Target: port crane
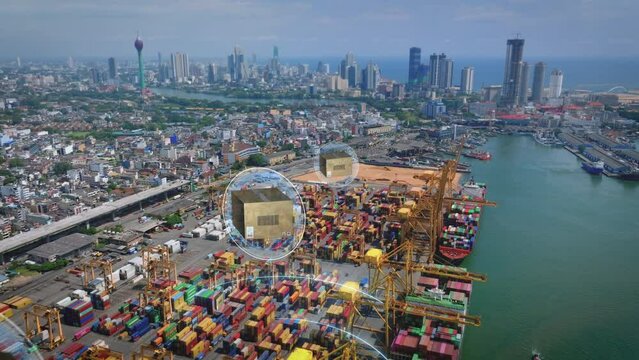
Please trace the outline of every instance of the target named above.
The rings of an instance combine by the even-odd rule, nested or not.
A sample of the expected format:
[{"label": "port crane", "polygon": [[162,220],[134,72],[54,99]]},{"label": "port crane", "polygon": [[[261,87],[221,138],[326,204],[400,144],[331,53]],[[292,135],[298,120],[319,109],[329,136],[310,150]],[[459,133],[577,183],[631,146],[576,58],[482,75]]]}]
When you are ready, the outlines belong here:
[{"label": "port crane", "polygon": [[124,360],[124,354],[108,348],[109,347],[97,345],[93,345],[88,348],[87,352],[81,355],[80,360],[100,360],[105,359],[120,360]]},{"label": "port crane", "polygon": [[54,307],[50,307],[38,304],[34,304],[32,308],[24,313],[25,332],[25,336],[28,340],[44,349],[52,350],[64,342],[65,339],[61,323],[61,318],[59,310]]},{"label": "port crane", "polygon": [[132,352],[130,360],[173,360],[174,357],[172,352],[164,348],[156,348],[149,345],[140,345],[140,352]]},{"label": "port crane", "polygon": [[104,280],[105,285],[105,289],[108,293],[112,293],[115,289],[115,283],[112,277],[113,275],[112,262],[105,260],[92,259],[82,264],[81,268],[83,272],[83,287],[88,288],[90,282],[96,279],[96,270],[99,270]]}]

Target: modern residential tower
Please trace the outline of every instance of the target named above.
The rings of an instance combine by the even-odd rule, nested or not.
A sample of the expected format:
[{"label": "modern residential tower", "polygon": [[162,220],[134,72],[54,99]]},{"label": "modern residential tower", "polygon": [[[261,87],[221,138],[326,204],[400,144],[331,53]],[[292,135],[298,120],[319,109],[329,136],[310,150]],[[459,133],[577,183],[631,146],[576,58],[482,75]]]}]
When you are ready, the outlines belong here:
[{"label": "modern residential tower", "polygon": [[117,75],[117,71],[115,59],[112,57],[111,56],[108,60],[108,73],[109,79],[116,79]]},{"label": "modern residential tower", "polygon": [[526,106],[528,99],[527,93],[528,95],[528,88],[529,70],[529,66],[527,62],[522,62],[521,69],[521,77],[520,84],[519,99],[518,104],[521,106]]},{"label": "modern residential tower", "polygon": [[172,80],[176,83],[181,83],[186,81],[190,76],[189,58],[187,54],[183,53],[176,52],[171,54],[171,76]]},{"label": "modern residential tower", "polygon": [[461,80],[460,91],[464,94],[471,94],[473,90],[474,76],[474,68],[472,67],[466,67],[462,69],[461,76]]},{"label": "modern residential tower", "polygon": [[533,80],[532,89],[532,96],[531,100],[535,103],[541,103],[542,98],[543,96],[546,65],[544,62],[539,62],[535,64]]},{"label": "modern residential tower", "polygon": [[421,62],[421,49],[417,47],[411,47],[409,51],[409,63],[408,84],[409,88],[414,88],[417,84],[419,77],[420,68]]},{"label": "modern residential tower", "polygon": [[563,73],[560,69],[555,69],[551,72],[550,79],[550,85],[549,98],[559,98],[562,92],[563,78]]},{"label": "modern residential tower", "polygon": [[507,106],[514,106],[519,104],[519,98],[521,87],[522,68],[524,44],[524,39],[515,38],[507,40],[507,50],[505,63],[504,78],[502,89],[501,100],[502,105]]}]

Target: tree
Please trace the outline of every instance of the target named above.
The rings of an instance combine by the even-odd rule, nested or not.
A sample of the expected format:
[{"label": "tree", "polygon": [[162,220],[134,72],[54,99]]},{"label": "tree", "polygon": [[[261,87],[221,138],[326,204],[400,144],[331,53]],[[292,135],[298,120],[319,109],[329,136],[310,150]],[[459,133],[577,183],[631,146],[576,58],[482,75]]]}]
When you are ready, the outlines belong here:
[{"label": "tree", "polygon": [[71,163],[62,161],[63,162],[59,162],[54,165],[53,170],[54,174],[59,176],[65,174],[69,170],[73,169],[73,167]]},{"label": "tree", "polygon": [[182,223],[182,219],[180,215],[176,213],[166,216],[165,220],[166,224],[170,227],[172,227],[178,224],[180,224]]},{"label": "tree", "polygon": [[280,151],[284,151],[293,150],[294,148],[294,144],[290,143],[286,143],[288,144],[285,144],[280,147]]},{"label": "tree", "polygon": [[259,154],[254,154],[250,155],[246,161],[247,166],[253,166],[260,167],[268,165],[268,162],[264,155],[257,153]]},{"label": "tree", "polygon": [[9,161],[9,166],[10,168],[23,167],[24,165],[24,160],[20,158],[11,158]]},{"label": "tree", "polygon": [[237,161],[232,164],[231,169],[235,171],[238,171],[243,169],[244,165],[242,162],[238,161]]}]

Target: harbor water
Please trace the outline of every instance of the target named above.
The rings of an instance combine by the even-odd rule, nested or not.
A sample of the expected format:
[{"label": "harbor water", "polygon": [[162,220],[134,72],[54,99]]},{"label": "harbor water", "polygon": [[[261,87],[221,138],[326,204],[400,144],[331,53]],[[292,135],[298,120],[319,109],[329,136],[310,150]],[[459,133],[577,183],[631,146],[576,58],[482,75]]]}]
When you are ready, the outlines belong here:
[{"label": "harbor water", "polygon": [[487,208],[482,218],[479,240],[471,257],[463,264],[471,270],[487,274],[488,282],[475,284],[469,313],[482,315],[482,327],[468,329],[463,344],[463,360],[484,359],[529,359],[533,349],[540,351],[545,359],[636,359],[639,346],[639,309],[639,273],[637,263],[639,252],[639,182],[625,182],[603,176],[593,176],[584,172],[575,156],[562,148],[543,147],[527,136],[500,136],[489,140],[483,148],[492,154],[491,161],[464,160],[471,162],[475,179],[488,184],[488,199],[498,202],[497,208]]}]

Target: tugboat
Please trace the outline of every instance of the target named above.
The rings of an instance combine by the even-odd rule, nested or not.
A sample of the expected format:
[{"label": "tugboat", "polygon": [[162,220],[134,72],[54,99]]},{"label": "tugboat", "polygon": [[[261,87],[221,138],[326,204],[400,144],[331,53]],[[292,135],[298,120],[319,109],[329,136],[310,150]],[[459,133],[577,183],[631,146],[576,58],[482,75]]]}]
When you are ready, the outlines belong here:
[{"label": "tugboat", "polygon": [[589,174],[596,175],[600,175],[603,173],[604,167],[604,163],[601,161],[593,162],[586,161],[582,162],[582,169],[589,173]]},{"label": "tugboat", "polygon": [[463,156],[470,158],[472,158],[485,161],[491,159],[491,154],[488,152],[476,150],[469,152],[463,153]]}]

